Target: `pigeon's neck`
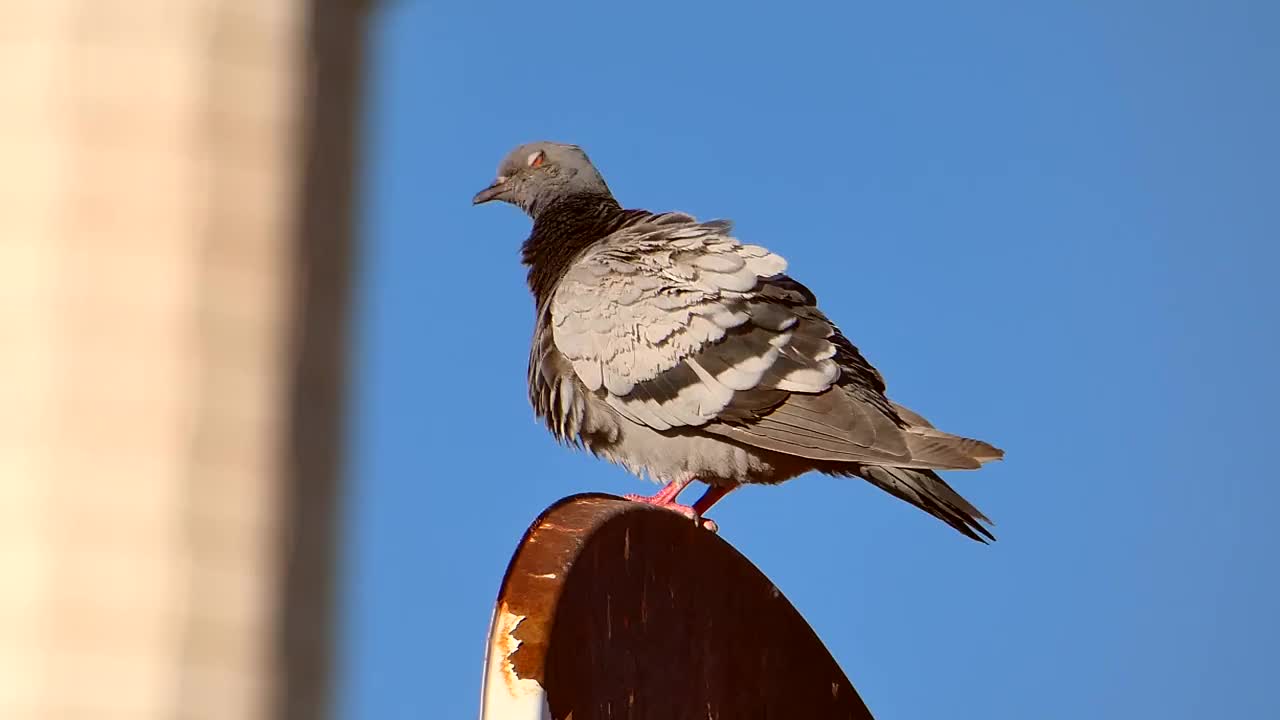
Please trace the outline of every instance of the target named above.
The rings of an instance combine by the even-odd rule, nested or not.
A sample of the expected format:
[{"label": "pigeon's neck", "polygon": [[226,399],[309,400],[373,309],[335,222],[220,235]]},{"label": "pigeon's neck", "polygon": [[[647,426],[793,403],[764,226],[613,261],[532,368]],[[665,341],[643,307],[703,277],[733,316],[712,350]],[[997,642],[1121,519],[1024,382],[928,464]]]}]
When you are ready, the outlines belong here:
[{"label": "pigeon's neck", "polygon": [[522,247],[522,262],[529,267],[528,282],[538,305],[543,305],[573,263],[586,249],[636,218],[649,215],[646,211],[624,210],[611,195],[579,194],[562,198],[541,209],[535,217],[531,234]]}]

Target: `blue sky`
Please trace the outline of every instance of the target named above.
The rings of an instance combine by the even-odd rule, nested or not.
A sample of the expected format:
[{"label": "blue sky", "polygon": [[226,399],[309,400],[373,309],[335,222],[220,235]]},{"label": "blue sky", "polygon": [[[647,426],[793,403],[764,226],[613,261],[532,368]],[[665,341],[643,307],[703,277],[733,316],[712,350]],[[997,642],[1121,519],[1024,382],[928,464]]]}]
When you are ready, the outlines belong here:
[{"label": "blue sky", "polygon": [[1280,717],[1273,676],[1280,662],[1277,506],[1280,484],[1269,454],[1276,441],[1280,189],[1280,4],[1255,2],[1013,2],[789,3],[751,10],[740,3],[432,3],[395,0],[377,15],[371,52],[341,637],[339,710],[347,720],[474,717],[489,610],[510,553],[530,519],[553,500],[578,491],[650,491],[616,467],[558,447],[533,419],[523,386],[532,311],[517,253],[529,222],[513,207],[469,205],[511,146],[547,138],[584,145],[624,205],[735,219],[739,238],[777,250],[887,379],[893,396],[946,429],[987,439],[1008,450],[1006,462],[948,479],[995,521],[999,542],[984,548],[859,480],[806,476],[778,488],[745,488],[714,510],[724,536],[770,575],[820,634],[873,711],[885,718]]}]

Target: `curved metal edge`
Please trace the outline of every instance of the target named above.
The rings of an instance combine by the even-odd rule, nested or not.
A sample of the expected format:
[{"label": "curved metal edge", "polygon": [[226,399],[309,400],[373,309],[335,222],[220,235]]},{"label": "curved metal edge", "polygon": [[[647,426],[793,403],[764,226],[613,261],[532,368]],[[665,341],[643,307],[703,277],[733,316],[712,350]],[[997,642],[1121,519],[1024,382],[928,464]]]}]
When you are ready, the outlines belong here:
[{"label": "curved metal edge", "polygon": [[[635,506],[622,498],[602,493],[586,493],[563,498],[544,510],[531,524],[522,537],[504,575],[492,615],[486,647],[481,689],[480,720],[552,720],[543,680],[543,650],[561,588],[560,579],[576,557],[581,545],[574,546],[570,538],[589,536],[591,531],[617,514]],[[568,506],[582,507],[583,501],[598,510],[603,506],[616,505],[610,512],[574,513],[572,518],[555,518]],[[552,535],[548,538],[556,547],[542,557],[534,558],[531,549],[541,550],[539,536]],[[525,658],[514,658],[521,647],[532,640]],[[571,527],[555,523],[552,519],[570,521]]]}]

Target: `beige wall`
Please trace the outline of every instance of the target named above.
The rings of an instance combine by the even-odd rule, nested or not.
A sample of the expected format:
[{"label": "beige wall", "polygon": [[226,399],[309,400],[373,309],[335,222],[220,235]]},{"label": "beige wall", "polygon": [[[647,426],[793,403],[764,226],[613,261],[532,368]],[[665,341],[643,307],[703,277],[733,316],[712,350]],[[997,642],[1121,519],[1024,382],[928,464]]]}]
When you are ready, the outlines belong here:
[{"label": "beige wall", "polygon": [[282,510],[280,475],[286,407],[295,197],[300,171],[298,134],[307,3],[302,0],[0,0],[0,718],[251,718],[267,716],[271,703]]}]

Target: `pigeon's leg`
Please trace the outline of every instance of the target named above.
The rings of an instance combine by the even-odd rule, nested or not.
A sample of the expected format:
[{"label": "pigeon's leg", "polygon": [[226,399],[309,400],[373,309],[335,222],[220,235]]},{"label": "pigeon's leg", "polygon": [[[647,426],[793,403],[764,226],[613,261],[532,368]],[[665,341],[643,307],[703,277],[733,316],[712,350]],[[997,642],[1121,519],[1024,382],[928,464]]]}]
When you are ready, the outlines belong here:
[{"label": "pigeon's leg", "polygon": [[712,506],[726,495],[739,487],[738,483],[733,484],[713,485],[709,486],[706,492],[692,506],[695,513],[700,516],[704,515]]},{"label": "pigeon's leg", "polygon": [[678,503],[677,496],[696,478],[682,475],[673,480],[652,496],[644,496],[636,494],[627,494],[622,497],[628,500],[646,504],[673,511],[690,518],[696,523],[714,532],[718,529],[714,522],[702,519],[700,514],[694,507]]}]

